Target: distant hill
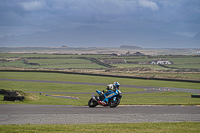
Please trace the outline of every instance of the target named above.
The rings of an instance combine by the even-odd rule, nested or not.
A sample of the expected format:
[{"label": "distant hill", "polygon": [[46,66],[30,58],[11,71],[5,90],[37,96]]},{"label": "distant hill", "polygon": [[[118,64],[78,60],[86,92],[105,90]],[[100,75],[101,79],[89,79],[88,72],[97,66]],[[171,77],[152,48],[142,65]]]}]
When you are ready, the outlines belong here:
[{"label": "distant hill", "polygon": [[157,30],[147,29],[118,29],[113,30],[111,29],[105,29],[93,26],[87,25],[88,26],[75,27],[77,28],[59,30],[46,32],[37,32],[33,34],[16,36],[6,36],[0,38],[0,47],[59,47],[63,46],[74,47],[119,47],[124,44],[132,46],[136,46],[146,48],[199,48],[200,40],[198,40],[199,34],[192,38],[171,33],[167,32],[162,32]]},{"label": "distant hill", "polygon": [[120,48],[125,49],[144,49],[138,46],[135,46],[125,45],[121,45]]}]

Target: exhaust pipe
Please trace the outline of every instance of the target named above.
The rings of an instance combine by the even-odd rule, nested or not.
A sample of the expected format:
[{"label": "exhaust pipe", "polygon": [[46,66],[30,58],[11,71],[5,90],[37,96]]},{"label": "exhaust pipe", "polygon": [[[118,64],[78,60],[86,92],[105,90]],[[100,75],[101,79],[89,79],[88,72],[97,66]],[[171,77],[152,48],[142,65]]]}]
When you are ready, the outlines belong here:
[{"label": "exhaust pipe", "polygon": [[93,99],[94,100],[98,102],[93,94],[91,94],[91,96]]}]

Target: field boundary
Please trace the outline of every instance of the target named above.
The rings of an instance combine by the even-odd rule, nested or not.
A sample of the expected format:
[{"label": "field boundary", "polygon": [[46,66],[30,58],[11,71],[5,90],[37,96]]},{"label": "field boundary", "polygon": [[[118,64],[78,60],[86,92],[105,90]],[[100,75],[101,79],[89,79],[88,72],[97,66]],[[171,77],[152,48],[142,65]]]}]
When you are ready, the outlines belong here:
[{"label": "field boundary", "polygon": [[170,81],[186,82],[196,83],[200,83],[200,81],[196,80],[192,80],[176,79],[172,79],[162,78],[142,77],[129,76],[117,75],[101,74],[90,73],[74,72],[60,71],[56,71],[40,70],[0,70],[0,72],[39,72],[54,73],[58,73],[73,74],[83,75],[98,76],[114,77],[119,78],[129,78],[136,79],[151,80],[155,80]]}]

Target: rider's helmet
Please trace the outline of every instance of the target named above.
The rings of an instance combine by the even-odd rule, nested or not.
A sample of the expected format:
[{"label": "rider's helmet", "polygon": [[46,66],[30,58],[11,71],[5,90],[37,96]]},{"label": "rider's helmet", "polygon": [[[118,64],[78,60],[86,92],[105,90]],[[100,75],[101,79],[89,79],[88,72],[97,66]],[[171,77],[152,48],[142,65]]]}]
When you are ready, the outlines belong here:
[{"label": "rider's helmet", "polygon": [[114,87],[119,89],[120,83],[118,82],[114,82],[113,85]]},{"label": "rider's helmet", "polygon": [[112,84],[108,84],[110,85],[107,85],[107,90],[113,90],[114,88]]}]

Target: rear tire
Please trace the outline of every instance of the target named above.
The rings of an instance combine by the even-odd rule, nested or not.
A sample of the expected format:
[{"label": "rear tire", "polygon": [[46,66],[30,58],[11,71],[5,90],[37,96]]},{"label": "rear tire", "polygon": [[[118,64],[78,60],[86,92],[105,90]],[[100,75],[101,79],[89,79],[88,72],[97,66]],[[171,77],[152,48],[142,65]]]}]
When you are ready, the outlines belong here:
[{"label": "rear tire", "polygon": [[97,106],[98,104],[92,97],[88,102],[88,106],[91,108],[93,108]]},{"label": "rear tire", "polygon": [[108,104],[110,108],[114,108],[118,106],[120,102],[120,98],[118,97],[117,96],[114,102],[114,97],[110,99],[108,103]]}]

